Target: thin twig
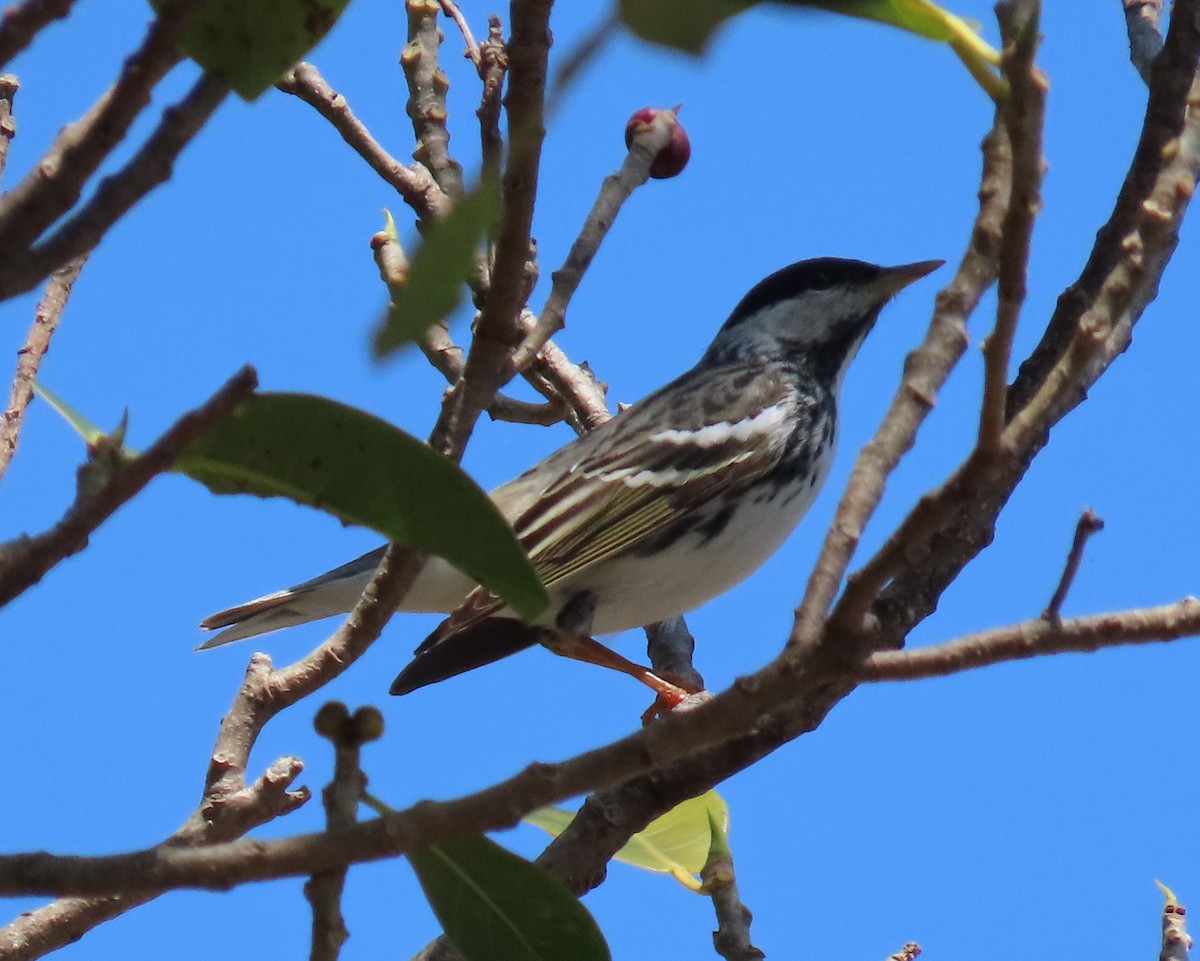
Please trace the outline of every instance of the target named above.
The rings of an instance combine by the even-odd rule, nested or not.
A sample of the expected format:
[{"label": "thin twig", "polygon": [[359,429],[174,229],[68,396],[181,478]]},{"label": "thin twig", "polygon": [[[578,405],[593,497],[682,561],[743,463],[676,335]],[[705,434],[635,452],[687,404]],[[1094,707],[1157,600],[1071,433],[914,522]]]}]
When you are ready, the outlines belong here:
[{"label": "thin twig", "polygon": [[551,337],[563,327],[567,306],[624,203],[638,187],[647,182],[651,165],[659,153],[669,143],[676,120],[674,111],[661,111],[644,132],[633,138],[621,168],[604,179],[599,193],[561,267],[552,273],[552,288],[536,324],[513,355],[510,363],[512,374],[522,371]]},{"label": "thin twig", "polygon": [[[558,397],[541,404],[527,402],[498,393],[487,408],[487,413],[493,420],[546,426],[563,421],[565,404]],[[461,378],[464,366],[462,349],[454,343],[445,320],[439,320],[427,328],[417,343],[431,365],[442,374],[452,386]],[[380,275],[394,298],[397,289],[406,283],[409,267],[409,262],[401,244],[386,231],[381,231],[372,237],[371,244]]]},{"label": "thin twig", "polygon": [[461,166],[450,154],[446,94],[449,87],[449,80],[437,61],[442,36],[438,23],[438,14],[441,8],[438,0],[405,0],[408,19],[408,40],[401,54],[400,61],[409,89],[407,110],[418,143],[412,157],[428,170],[434,179],[452,201],[463,197],[464,189]]},{"label": "thin twig", "polygon": [[1186,915],[1186,908],[1177,902],[1176,898],[1163,885],[1159,884],[1169,895],[1163,910],[1161,947],[1159,961],[1188,961],[1193,943],[1191,935],[1187,932]]},{"label": "thin twig", "polygon": [[[1110,269],[1078,323],[1064,353],[1022,408],[1014,411],[1006,430],[1005,442],[1018,449],[1042,442],[1050,426],[1085,399],[1087,389],[1128,346],[1136,323],[1146,305],[1155,297],[1163,270],[1177,246],[1178,228],[1194,193],[1200,170],[1200,74],[1196,74],[1196,63],[1200,58],[1200,22],[1193,23],[1194,39],[1193,82],[1184,102],[1197,105],[1180,116],[1181,124],[1176,136],[1162,147],[1165,154],[1129,232],[1122,237],[1113,256],[1108,259]],[[1192,21],[1200,20],[1200,3],[1196,6]],[[1172,23],[1183,17],[1180,9]]]},{"label": "thin twig", "polygon": [[1175,603],[1156,607],[1115,612],[1052,622],[1039,617],[1008,626],[983,631],[940,644],[900,651],[879,651],[869,656],[858,669],[858,679],[864,682],[903,681],[945,676],[994,664],[1066,652],[1093,652],[1107,647],[1170,641],[1200,633],[1200,600],[1190,597]]},{"label": "thin twig", "polygon": [[0,300],[30,290],[57,267],[95,247],[110,228],[151,190],[171,177],[175,160],[208,120],[229,92],[225,83],[206,72],[181,100],[165,109],[156,128],[128,162],[113,174],[103,179],[90,199],[43,240],[32,248],[0,259]]},{"label": "thin twig", "polygon": [[999,105],[999,114],[1008,133],[1012,156],[1011,196],[1004,220],[999,258],[998,297],[995,325],[983,345],[985,376],[977,445],[984,454],[994,453],[999,446],[1005,422],[1007,388],[1013,339],[1024,300],[1034,220],[1041,207],[1040,185],[1045,165],[1042,155],[1042,140],[1047,82],[1034,60],[1038,39],[1037,21],[1009,28],[1002,56],[1002,68],[1011,92]]},{"label": "thin twig", "polygon": [[5,604],[38,581],[58,562],[86,547],[89,535],[120,507],[143,489],[155,476],[168,470],[188,445],[214,424],[226,416],[256,388],[257,377],[253,368],[244,367],[201,406],[183,415],[142,454],[112,467],[101,481],[80,494],[60,521],[44,533],[33,537],[23,537],[0,546],[0,605]]},{"label": "thin twig", "polygon": [[1200,27],[1196,23],[1199,5],[1193,0],[1177,0],[1165,45],[1157,61],[1139,142],[1110,217],[1098,232],[1087,262],[1076,281],[1063,292],[1039,344],[1022,366],[1009,393],[1009,417],[1028,403],[1056,362],[1062,357],[1084,314],[1090,309],[1119,259],[1124,241],[1143,218],[1143,205],[1149,198],[1156,181],[1172,155],[1167,146],[1180,135],[1185,123],[1190,88],[1196,73],[1197,53],[1200,48]]},{"label": "thin twig", "polygon": [[16,134],[16,122],[13,110],[15,96],[19,88],[19,80],[14,74],[1,74],[0,79],[0,178],[3,177],[10,145]]},{"label": "thin twig", "polygon": [[452,0],[438,0],[444,14],[454,20],[463,38],[465,46],[465,56],[472,60],[477,69],[481,69],[481,58],[480,45],[476,43],[475,39],[467,21],[456,3]]},{"label": "thin twig", "polygon": [[19,52],[25,49],[37,34],[52,21],[67,17],[75,0],[25,0],[6,7],[0,20],[0,69]]},{"label": "thin twig", "polygon": [[723,843],[718,850],[710,853],[701,872],[703,894],[710,896],[718,922],[718,930],[712,933],[715,952],[727,961],[761,961],[767,956],[750,941],[751,912],[742,901],[737,885],[732,854]]},{"label": "thin twig", "polygon": [[[327,830],[336,831],[356,824],[360,799],[367,786],[367,779],[360,766],[361,749],[364,744],[377,739],[382,733],[384,721],[376,708],[360,708],[352,716],[342,702],[327,702],[317,713],[314,724],[318,734],[330,740],[335,750],[334,776],[322,793]],[[346,874],[344,867],[315,874],[305,883],[304,892],[313,909],[311,961],[336,961],[343,945],[349,936],[341,910]]]},{"label": "thin twig", "polygon": [[[1004,124],[998,119],[982,143],[983,169],[979,193],[980,205],[967,247],[954,277],[937,296],[933,316],[923,342],[906,358],[901,385],[874,437],[860,452],[799,608],[789,645],[815,644],[822,618],[835,593],[865,526],[881,501],[887,477],[915,442],[916,434],[936,401],[937,393],[967,348],[966,321],[996,277],[1002,225],[1011,191],[1011,153]],[[830,621],[844,631],[858,630],[871,603],[890,575],[898,559],[884,556],[882,551],[852,577]]]},{"label": "thin twig", "polygon": [[[608,386],[599,382],[586,363],[576,365],[552,340],[546,344],[524,372],[527,381],[550,400],[556,398],[568,408],[570,425],[579,433],[594,429],[612,417],[605,400]],[[527,310],[522,312],[522,326],[529,330],[537,319]]]},{"label": "thin twig", "polygon": [[1058,584],[1046,608],[1041,615],[1042,619],[1056,624],[1061,620],[1061,610],[1079,569],[1087,542],[1092,535],[1103,529],[1105,523],[1091,508],[1087,508],[1082,514],[1077,522],[1072,545]]},{"label": "thin twig", "polygon": [[500,18],[493,13],[489,18],[488,37],[479,47],[478,71],[482,84],[480,105],[476,112],[480,126],[481,150],[481,180],[487,182],[499,179],[504,147],[500,126],[503,86],[508,67],[507,47],[504,41]]},{"label": "thin twig", "polygon": [[9,403],[0,421],[0,478],[4,475],[16,449],[24,415],[33,396],[33,382],[59,322],[73,286],[86,260],[86,254],[68,263],[53,273],[35,310],[35,316],[23,347],[19,349],[16,370],[12,384]]},{"label": "thin twig", "polygon": [[65,126],[40,162],[0,201],[0,259],[10,258],[29,246],[51,224],[78,202],[85,183],[123,138],[149,101],[154,87],[181,58],[178,45],[190,21],[205,0],[171,0],[153,20],[140,47],[125,62],[118,80],[98,99],[82,118]]},{"label": "thin twig", "polygon": [[552,0],[514,0],[511,7],[511,36],[509,42],[509,85],[506,99],[510,149],[502,184],[503,213],[496,243],[489,284],[461,381],[448,393],[432,437],[435,450],[461,449],[469,438],[479,415],[502,385],[509,358],[524,336],[520,315],[527,293],[527,268],[531,255],[531,228],[544,136],[544,92],[551,35],[548,22]]},{"label": "thin twig", "polygon": [[350,147],[423,218],[436,218],[449,212],[449,201],[425,168],[419,165],[406,166],[383,148],[353,112],[345,98],[332,88],[314,65],[301,61],[278,82],[277,88],[298,98],[311,106],[332,125]]},{"label": "thin twig", "polygon": [[1151,65],[1164,45],[1159,25],[1162,8],[1162,0],[1123,0],[1127,30],[1130,48],[1130,59],[1145,83],[1149,85],[1151,77]]}]

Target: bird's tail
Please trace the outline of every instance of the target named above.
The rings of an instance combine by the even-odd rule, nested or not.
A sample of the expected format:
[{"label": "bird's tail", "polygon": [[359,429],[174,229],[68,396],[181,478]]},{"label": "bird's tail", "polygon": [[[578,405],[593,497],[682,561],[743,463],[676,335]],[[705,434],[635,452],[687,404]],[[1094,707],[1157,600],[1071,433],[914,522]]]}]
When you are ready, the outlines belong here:
[{"label": "bird's tail", "polygon": [[321,576],[289,588],[272,593],[215,613],[204,619],[199,626],[210,630],[225,628],[218,634],[202,642],[197,649],[206,649],[291,626],[345,613],[351,610],[382,559],[385,548],[381,547]]},{"label": "bird's tail", "polygon": [[414,658],[395,680],[389,689],[390,694],[401,695],[504,658],[538,643],[537,629],[515,618],[494,616],[476,622],[462,629],[441,637],[436,633],[418,648]]},{"label": "bird's tail", "polygon": [[331,597],[329,592],[290,588],[261,597],[213,614],[203,620],[199,626],[210,630],[226,628],[197,646],[198,650],[208,649],[234,641],[270,632],[287,627],[344,613],[350,610],[357,593],[353,595],[349,605],[337,596]]}]

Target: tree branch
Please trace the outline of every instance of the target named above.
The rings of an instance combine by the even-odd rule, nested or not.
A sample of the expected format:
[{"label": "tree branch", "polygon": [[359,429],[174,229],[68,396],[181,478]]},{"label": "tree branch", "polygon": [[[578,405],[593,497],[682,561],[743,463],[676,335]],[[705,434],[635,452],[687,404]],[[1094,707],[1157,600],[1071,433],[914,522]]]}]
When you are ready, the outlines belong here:
[{"label": "tree branch", "polygon": [[[443,319],[430,325],[416,343],[430,364],[443,375],[451,385],[456,384],[462,376],[464,367],[463,352],[450,335],[448,323]],[[498,393],[486,409],[489,416],[494,420],[547,426],[564,420],[564,403],[556,396],[544,404],[530,403]],[[388,230],[376,232],[370,242],[381,277],[391,292],[407,283],[409,262],[401,244]]]},{"label": "tree branch", "polygon": [[[327,830],[334,831],[356,824],[360,799],[367,785],[367,779],[360,767],[361,746],[381,736],[383,728],[382,716],[376,708],[361,708],[352,715],[342,702],[328,702],[318,711],[314,723],[317,733],[329,740],[334,747],[335,763],[333,778],[322,793]],[[311,961],[335,961],[349,935],[340,909],[347,871],[342,868],[315,874],[305,883],[304,892],[312,907],[313,916]]]},{"label": "tree branch", "polygon": [[998,663],[1066,652],[1092,652],[1112,646],[1170,641],[1200,633],[1200,600],[1190,597],[1175,603],[1156,607],[1115,612],[1054,622],[1040,617],[1004,627],[983,631],[941,644],[900,651],[879,651],[869,656],[857,672],[862,682],[908,680],[948,675]]},{"label": "tree branch", "polygon": [[1130,50],[1130,60],[1148,86],[1151,80],[1151,65],[1163,46],[1163,41],[1159,28],[1159,22],[1162,9],[1162,0],[1123,0]]},{"label": "tree branch", "polygon": [[1038,23],[1035,15],[1030,23],[1010,25],[1002,57],[1002,68],[1011,92],[999,105],[999,114],[1007,132],[1012,154],[1011,194],[1002,227],[998,277],[998,303],[994,329],[983,342],[985,377],[977,445],[985,455],[995,454],[1000,445],[1005,421],[1007,388],[1012,347],[1018,320],[1026,295],[1026,282],[1034,221],[1042,206],[1040,186],[1045,167],[1041,149],[1047,82],[1034,60],[1038,39]]},{"label": "tree branch", "polygon": [[[1007,131],[999,118],[982,143],[983,167],[979,192],[980,205],[965,253],[951,282],[937,296],[934,313],[924,340],[905,360],[902,382],[875,436],[859,453],[797,613],[789,645],[815,644],[823,616],[834,596],[866,524],[880,503],[888,476],[914,444],[918,430],[935,403],[938,392],[967,347],[966,321],[996,277],[1002,226],[1010,197],[1012,160]],[[850,578],[840,603],[831,615],[831,623],[841,630],[858,630],[874,596],[891,575],[896,559],[880,552],[864,569]]]},{"label": "tree branch", "polygon": [[57,327],[74,283],[87,259],[86,254],[68,263],[53,273],[36,308],[34,320],[23,347],[19,349],[16,370],[12,384],[9,403],[0,423],[0,478],[4,475],[16,449],[24,415],[33,396],[33,386],[42,358],[48,350],[52,336]]},{"label": "tree branch", "polygon": [[1186,915],[1186,908],[1178,903],[1169,889],[1162,888],[1169,895],[1163,910],[1160,961],[1188,961],[1193,942],[1191,935],[1187,932]]},{"label": "tree branch", "polygon": [[154,188],[170,178],[175,160],[228,94],[228,86],[206,72],[183,99],[164,110],[159,124],[131,159],[115,173],[101,181],[94,195],[44,240],[32,247],[0,257],[0,300],[29,290],[60,265],[96,246],[113,224]]},{"label": "tree branch", "polygon": [[9,146],[16,133],[16,122],[13,112],[13,108],[16,94],[19,88],[19,79],[13,74],[0,74],[0,178],[2,178],[5,169]]},{"label": "tree branch", "polygon": [[[1174,248],[1175,232],[1193,191],[1200,164],[1200,110],[1188,112],[1189,82],[1195,76],[1200,44],[1197,0],[1179,0],[1164,53],[1158,60],[1144,131],[1112,217],[1101,231],[1082,277],[1061,296],[1045,337],[1022,367],[1009,393],[1009,418],[1000,455],[986,460],[973,455],[936,491],[923,497],[880,553],[904,549],[903,562],[871,608],[880,633],[877,643],[898,646],[909,631],[935,608],[939,595],[959,572],[992,539],[996,518],[1033,459],[1047,441],[1049,429],[1085,398],[1087,389],[1128,344],[1132,326],[1157,290],[1158,280]],[[1071,349],[1058,360],[1059,338],[1064,332]]]},{"label": "tree branch", "polygon": [[728,961],[761,961],[767,956],[750,941],[751,912],[741,899],[736,880],[732,853],[723,845],[721,850],[710,854],[701,872],[703,891],[712,901],[718,922],[718,930],[713,933],[713,943],[717,954]]},{"label": "tree branch", "polygon": [[493,13],[489,18],[488,37],[477,50],[475,61],[482,84],[480,104],[476,112],[480,125],[481,157],[481,179],[498,178],[501,167],[504,145],[500,127],[503,86],[508,67],[508,56],[499,17]]},{"label": "tree branch", "polygon": [[597,197],[562,266],[552,273],[552,288],[537,322],[510,360],[509,378],[526,367],[554,334],[564,326],[565,314],[571,298],[625,202],[639,186],[647,182],[651,165],[659,153],[669,143],[676,120],[673,112],[665,111],[658,114],[646,131],[633,138],[621,168],[604,179]]},{"label": "tree branch", "polygon": [[1200,39],[1200,28],[1196,23],[1198,8],[1196,0],[1178,0],[1165,45],[1153,66],[1149,97],[1139,143],[1109,219],[1100,229],[1088,260],[1078,279],[1061,295],[1043,337],[1021,368],[1010,390],[1008,405],[1009,417],[1026,405],[1067,347],[1082,317],[1098,299],[1100,290],[1120,259],[1123,240],[1136,230],[1144,215],[1142,209],[1168,161],[1168,145],[1180,137],[1188,110],[1188,96],[1196,70]]},{"label": "tree branch", "polygon": [[465,46],[465,56],[472,61],[476,68],[480,70],[482,61],[480,47],[476,42],[468,23],[457,4],[451,0],[438,0],[444,14],[452,19],[458,28],[463,38]]},{"label": "tree branch", "polygon": [[502,384],[509,358],[525,334],[519,316],[527,295],[526,268],[531,256],[531,226],[537,187],[542,142],[545,136],[543,99],[551,38],[548,21],[552,0],[513,0],[510,16],[512,32],[508,45],[509,83],[506,101],[510,149],[502,184],[503,213],[496,244],[489,285],[464,369],[464,376],[447,397],[431,441],[436,450],[460,449],[470,436],[478,417]]},{"label": "tree branch", "polygon": [[[823,646],[800,658],[781,658],[694,711],[665,718],[607,746],[556,764],[533,764],[506,781],[448,802],[426,802],[337,832],[298,835],[271,841],[236,841],[200,850],[157,847],[130,854],[95,857],[53,856],[43,852],[0,856],[0,893],[108,894],[185,887],[220,889],[242,882],[312,873],[396,855],[445,840],[509,827],[530,810],[590,790],[617,787],[606,795],[589,798],[571,826],[552,843],[539,861],[577,892],[594,883],[612,851],[588,864],[560,856],[579,844],[579,824],[595,820],[589,813],[605,808],[609,840],[620,846],[630,825],[619,821],[653,808],[634,832],[656,815],[746,766],[820,722],[831,707],[860,681],[908,678],[956,670],[1041,654],[1173,638],[1200,632],[1200,601],[1189,599],[1163,607],[1065,621],[1057,628],[1039,619],[918,651],[875,653],[848,679],[837,666],[840,656]],[[269,659],[257,654],[251,666],[269,671]],[[280,686],[259,684],[260,696],[273,696]],[[591,876],[580,876],[579,867],[592,867]]]},{"label": "tree branch", "polygon": [[1083,512],[1077,523],[1072,545],[1058,585],[1041,617],[1045,620],[1055,623],[1061,621],[1061,609],[1080,566],[1086,544],[1092,535],[1103,529],[1105,523],[1089,508]]},{"label": "tree branch", "polygon": [[67,17],[75,0],[24,0],[24,2],[13,4],[3,10],[3,16],[0,20],[0,68],[17,54],[26,48],[43,28],[53,21]]},{"label": "tree branch", "polygon": [[438,16],[441,6],[437,0],[406,0],[405,4],[408,20],[408,41],[401,54],[400,61],[409,89],[407,111],[418,142],[412,157],[427,169],[446,195],[454,202],[463,196],[462,166],[449,153],[450,135],[447,126],[446,92],[449,88],[449,80],[437,61],[442,36],[438,24]]},{"label": "tree branch", "polygon": [[[223,726],[210,759],[202,798],[196,810],[178,830],[161,844],[165,847],[179,847],[217,843],[238,838],[254,828],[285,815],[306,803],[310,796],[307,789],[290,787],[304,768],[299,759],[288,756],[277,759],[249,786],[244,778],[250,756],[228,739]],[[0,961],[31,961],[79,939],[89,930],[157,897],[160,892],[149,891],[88,898],[65,897],[22,915],[0,930]],[[237,698],[244,698],[250,688],[243,684]]]},{"label": "tree branch", "polygon": [[316,67],[302,60],[275,85],[280,91],[293,95],[311,106],[334,127],[344,140],[385,182],[392,186],[423,220],[444,216],[450,210],[450,201],[425,168],[420,165],[406,166],[394,157],[379,144],[353,112],[343,95],[332,89]]},{"label": "tree branch", "polygon": [[22,537],[0,546],[0,607],[37,582],[58,562],[86,547],[90,534],[156,476],[169,469],[184,449],[211,426],[226,416],[256,388],[257,378],[253,368],[244,367],[201,406],[183,415],[143,453],[127,461],[119,460],[99,468],[100,477],[89,476],[72,505],[60,521],[47,531],[34,537]]},{"label": "tree branch", "polygon": [[152,89],[181,58],[178,45],[202,0],[174,0],[164,5],[160,14],[153,20],[140,47],[126,60],[116,83],[98,99],[82,118],[64,127],[43,158],[18,185],[0,199],[0,253],[4,260],[23,251],[51,224],[78,202],[85,182],[124,137],[135,119],[149,103]]}]

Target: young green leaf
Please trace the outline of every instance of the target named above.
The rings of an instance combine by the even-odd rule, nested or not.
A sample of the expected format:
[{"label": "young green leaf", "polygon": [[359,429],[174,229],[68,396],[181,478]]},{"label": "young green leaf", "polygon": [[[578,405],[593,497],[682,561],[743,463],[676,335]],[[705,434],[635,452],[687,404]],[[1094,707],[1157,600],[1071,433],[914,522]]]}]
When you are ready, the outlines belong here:
[{"label": "young green leaf", "polygon": [[423,889],[447,936],[467,961],[608,961],[610,954],[602,934],[585,907],[546,871],[481,836],[456,840],[411,853],[409,857]]},{"label": "young green leaf", "polygon": [[473,271],[475,254],[483,237],[499,216],[499,197],[494,183],[486,180],[460,200],[448,215],[431,226],[422,246],[416,251],[403,285],[392,286],[390,290],[392,301],[383,324],[376,332],[372,349],[377,357],[383,357],[421,336],[429,326],[447,316],[457,305],[461,297],[463,285]]},{"label": "young green leaf", "polygon": [[[700,885],[693,875],[700,873],[708,857],[714,835],[714,825],[723,834],[728,830],[729,815],[727,805],[717,792],[711,790],[700,796],[686,800],[650,823],[644,830],[636,834],[616,853],[615,858],[638,867],[660,873],[669,873],[690,889],[699,891]],[[548,807],[532,812],[524,819],[557,837],[574,819],[573,812],[557,807]]]},{"label": "young green leaf", "polygon": [[[181,44],[183,51],[200,65],[223,80],[244,99],[253,100],[271,86],[326,35],[344,10],[348,0],[210,0],[195,15]],[[163,0],[150,0],[156,10],[161,8]]]},{"label": "young green leaf", "polygon": [[[85,441],[89,445],[93,445],[108,434],[96,426],[93,422],[70,406],[60,397],[42,384],[35,381],[32,386],[35,393],[48,403]],[[136,455],[136,450],[126,449],[130,457]]]},{"label": "young green leaf", "polygon": [[[785,4],[796,7],[813,8],[892,25],[927,38],[947,43],[961,59],[976,80],[993,97],[998,99],[1007,94],[1007,85],[995,70],[1000,54],[982,39],[970,23],[928,0],[780,0]],[[620,18],[633,32],[644,39],[695,54],[702,52],[719,26],[726,20],[757,4],[757,0],[656,0],[652,4],[640,0],[619,0]]]},{"label": "young green leaf", "polygon": [[283,496],[324,510],[347,522],[364,525],[422,552],[439,555],[504,598],[526,619],[534,619],[549,603],[545,590],[511,529],[484,492],[458,466],[417,439],[373,415],[322,397],[291,393],[260,393],[249,399],[187,449],[174,467],[218,493],[248,493],[260,496]]}]

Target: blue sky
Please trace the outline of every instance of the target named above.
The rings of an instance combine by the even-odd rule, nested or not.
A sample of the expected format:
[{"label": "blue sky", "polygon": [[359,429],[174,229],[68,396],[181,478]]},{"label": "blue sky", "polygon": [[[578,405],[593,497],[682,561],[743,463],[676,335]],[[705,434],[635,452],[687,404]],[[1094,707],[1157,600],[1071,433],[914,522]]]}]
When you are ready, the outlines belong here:
[{"label": "blue sky", "polygon": [[[1187,902],[1197,890],[1197,644],[1181,643],[1010,665],[948,679],[859,689],[820,728],[724,785],[743,895],[755,914],[754,939],[771,957],[882,958],[914,938],[935,958],[994,952],[1015,942],[1030,959],[1077,950],[1082,907],[1088,940],[1115,956],[1150,956],[1156,945],[1161,877]],[[646,185],[626,206],[572,304],[559,345],[610,383],[610,401],[632,401],[692,364],[743,291],[774,268],[829,253],[890,263],[959,257],[970,227],[990,104],[947,49],[881,26],[768,8],[741,17],[696,61],[620,36],[593,62],[550,121],[535,225],[544,277],[561,261],[604,175],[620,165],[625,118],[640,105],[682,103],[694,157],[680,178]],[[423,437],[434,420],[443,382],[416,354],[376,365],[366,345],[385,298],[367,244],[389,206],[406,238],[414,235],[403,205],[305,104],[273,91],[251,106],[230,100],[179,163],[175,177],[114,230],[83,271],[41,378],[104,426],[130,411],[130,442],[143,445],[246,361],[257,365],[264,388],[319,392],[373,411]],[[0,799],[6,849],[108,853],[148,845],[174,830],[195,804],[217,725],[256,646],[290,662],[320,640],[330,621],[197,655],[198,619],[217,608],[314,575],[377,544],[378,537],[284,502],[212,497],[185,478],[161,478],[95,534],[92,545],[0,613],[9,658],[0,685],[0,721],[11,786]],[[920,644],[1037,615],[1053,591],[1078,513],[1091,505],[1108,524],[1089,546],[1067,615],[1167,602],[1197,591],[1197,249],[1185,225],[1184,238],[1129,351],[1054,436],[1002,517],[995,542],[963,575],[912,640]],[[378,644],[324,695],[384,709],[389,734],[365,754],[373,791],[395,806],[481,787],[534,759],[555,760],[604,743],[634,727],[647,697],[635,683],[535,651],[399,700],[385,689],[432,620],[397,617]],[[1139,131],[1146,90],[1128,62],[1121,10],[1048,3],[1042,61],[1051,81],[1046,134],[1047,174],[1017,355],[1031,348],[1060,290],[1075,277],[1120,184]],[[904,354],[920,337],[944,270],[904,293],[887,311],[846,381],[840,455],[826,490],[801,528],[758,576],[690,616],[701,671],[716,690],[777,652],[852,459],[888,405]],[[297,879],[221,894],[175,893],[89,934],[62,957],[208,957],[214,922],[247,952],[295,957],[307,948],[307,911]],[[145,27],[141,6],[84,3],[11,67],[23,81],[6,183],[15,183],[61,126],[92,102]],[[399,4],[358,0],[312,59],[397,157],[412,151],[397,56],[405,31]],[[618,866],[588,899],[618,958],[710,956],[711,905],[670,881]],[[17,456],[0,490],[0,538],[48,527],[69,502],[82,445],[44,404],[31,409]],[[921,494],[956,465],[972,441],[982,380],[977,348],[968,351],[862,541],[865,558]],[[346,957],[408,956],[438,930],[402,861],[351,872]],[[482,423],[464,463],[485,487],[500,483],[569,437],[569,430]],[[302,755],[314,790],[329,777],[329,750],[311,731],[312,703],[271,722],[254,756],[261,766],[283,752]],[[452,148],[469,169],[476,155],[477,83],[448,27]],[[34,295],[0,306],[9,358],[24,337]],[[591,22],[563,3],[554,30],[560,56]],[[317,828],[322,816],[316,804],[262,831],[265,837]],[[963,0],[955,8],[997,39],[989,2]],[[532,857],[544,838],[525,827],[499,839]],[[156,102],[184,91],[194,72],[181,67]],[[976,346],[989,327],[990,298],[971,325]],[[478,35],[491,8],[463,3]],[[616,646],[640,658],[642,638],[629,633]]]}]

